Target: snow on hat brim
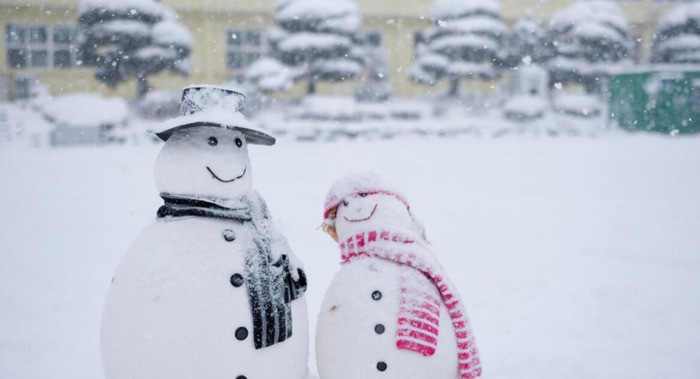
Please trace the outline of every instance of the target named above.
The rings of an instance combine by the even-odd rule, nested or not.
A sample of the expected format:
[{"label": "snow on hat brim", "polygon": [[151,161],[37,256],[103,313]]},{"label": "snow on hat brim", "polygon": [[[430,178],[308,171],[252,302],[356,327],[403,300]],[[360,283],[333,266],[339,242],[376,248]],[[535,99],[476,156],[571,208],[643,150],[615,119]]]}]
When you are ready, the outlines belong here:
[{"label": "snow on hat brim", "polygon": [[381,177],[372,173],[359,173],[349,175],[335,182],[331,187],[325,201],[324,210],[324,219],[327,219],[331,211],[337,207],[342,201],[348,197],[362,193],[373,194],[382,194],[394,196],[404,204],[410,211],[410,206],[404,195],[396,188],[388,183]]},{"label": "snow on hat brim", "polygon": [[233,112],[214,109],[178,117],[166,121],[154,129],[148,131],[158,136],[162,141],[167,141],[176,130],[193,127],[202,126],[217,126],[231,130],[238,130],[244,134],[248,143],[271,146],[275,144],[276,140],[274,136],[263,130],[253,125],[239,112]]}]

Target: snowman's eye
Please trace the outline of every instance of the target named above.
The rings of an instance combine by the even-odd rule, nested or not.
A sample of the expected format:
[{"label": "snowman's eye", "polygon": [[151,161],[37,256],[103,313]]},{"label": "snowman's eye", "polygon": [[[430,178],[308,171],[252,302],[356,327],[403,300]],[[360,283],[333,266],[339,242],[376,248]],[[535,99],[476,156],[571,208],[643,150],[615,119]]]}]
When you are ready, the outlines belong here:
[{"label": "snowman's eye", "polygon": [[218,140],[214,137],[209,137],[208,140],[208,144],[211,146],[216,146],[218,144]]},{"label": "snowman's eye", "polygon": [[236,138],[235,141],[236,146],[240,148],[242,145],[242,140],[240,138]]},{"label": "snowman's eye", "polygon": [[350,203],[346,200],[344,200],[343,203],[344,206],[348,206],[349,204]]},{"label": "snowman's eye", "polygon": [[366,193],[360,193],[359,196],[361,197],[365,197],[369,195]]}]

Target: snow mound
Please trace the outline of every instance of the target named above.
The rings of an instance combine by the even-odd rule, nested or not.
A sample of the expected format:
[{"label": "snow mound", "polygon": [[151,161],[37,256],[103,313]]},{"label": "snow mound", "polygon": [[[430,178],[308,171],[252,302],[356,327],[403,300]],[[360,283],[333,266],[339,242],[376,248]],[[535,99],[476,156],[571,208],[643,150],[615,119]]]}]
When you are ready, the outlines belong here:
[{"label": "snow mound", "polygon": [[557,112],[568,115],[586,118],[591,117],[595,117],[601,114],[602,109],[602,105],[600,100],[594,96],[583,94],[562,94],[554,99],[554,108]]},{"label": "snow mound", "polygon": [[547,109],[548,103],[544,98],[532,96],[516,96],[509,100],[504,107],[504,114],[506,118],[518,121],[528,121],[542,117]]},{"label": "snow mound", "polygon": [[126,101],[120,98],[107,98],[99,95],[87,93],[77,93],[57,97],[42,104],[42,112],[46,118],[56,124],[77,127],[98,127],[104,125],[120,125],[126,122],[128,114],[128,107]]}]

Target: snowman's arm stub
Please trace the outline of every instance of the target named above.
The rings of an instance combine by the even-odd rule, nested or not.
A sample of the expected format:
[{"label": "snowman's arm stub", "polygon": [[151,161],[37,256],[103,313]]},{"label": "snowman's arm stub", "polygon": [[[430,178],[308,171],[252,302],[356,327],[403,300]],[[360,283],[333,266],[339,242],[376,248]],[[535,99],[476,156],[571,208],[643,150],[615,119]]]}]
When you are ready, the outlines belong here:
[{"label": "snowman's arm stub", "polygon": [[[285,302],[288,303],[301,297],[305,292],[307,288],[307,281],[305,273],[302,268],[295,267],[291,264],[287,255],[282,255],[273,265],[281,270],[281,275],[278,280],[284,281],[285,291]],[[297,270],[294,273],[293,270]]]}]

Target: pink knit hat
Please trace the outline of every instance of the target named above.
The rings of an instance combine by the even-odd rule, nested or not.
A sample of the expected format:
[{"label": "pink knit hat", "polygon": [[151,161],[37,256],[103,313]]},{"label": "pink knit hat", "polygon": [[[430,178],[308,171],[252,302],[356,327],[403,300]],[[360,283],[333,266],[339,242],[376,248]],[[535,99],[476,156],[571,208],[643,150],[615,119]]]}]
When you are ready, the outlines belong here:
[{"label": "pink knit hat", "polygon": [[324,211],[324,219],[327,219],[330,212],[340,204],[345,198],[363,193],[372,194],[385,194],[394,196],[406,205],[410,211],[410,206],[403,194],[393,186],[385,182],[383,178],[373,173],[358,173],[351,174],[335,182],[329,191],[325,200]]}]

